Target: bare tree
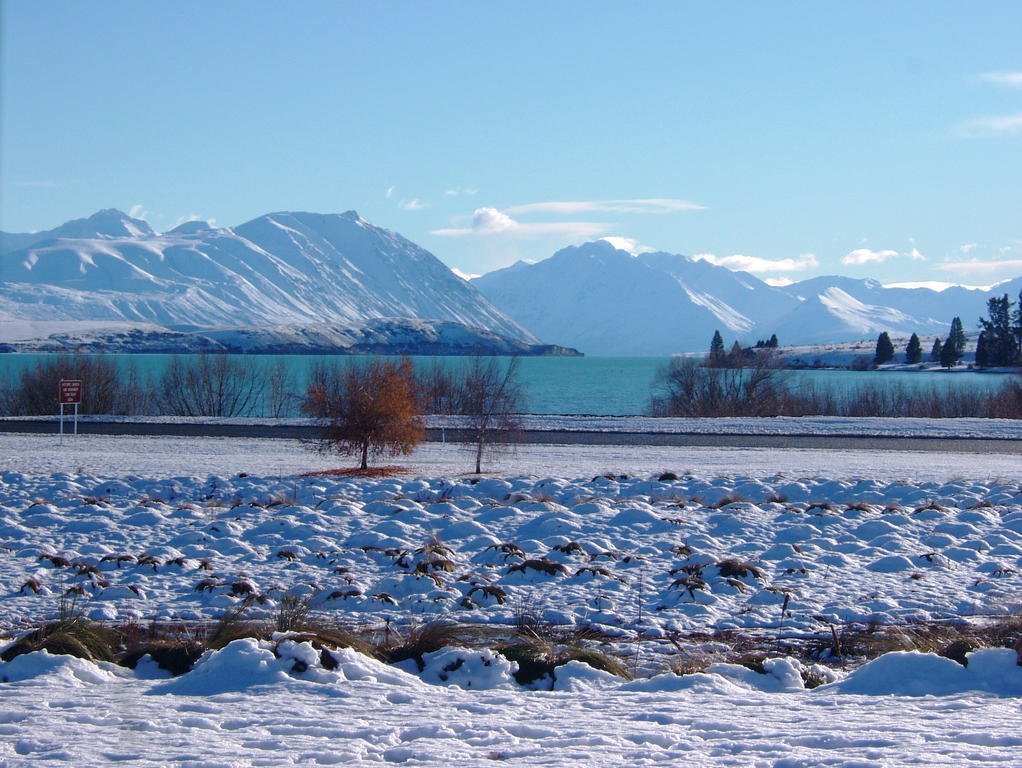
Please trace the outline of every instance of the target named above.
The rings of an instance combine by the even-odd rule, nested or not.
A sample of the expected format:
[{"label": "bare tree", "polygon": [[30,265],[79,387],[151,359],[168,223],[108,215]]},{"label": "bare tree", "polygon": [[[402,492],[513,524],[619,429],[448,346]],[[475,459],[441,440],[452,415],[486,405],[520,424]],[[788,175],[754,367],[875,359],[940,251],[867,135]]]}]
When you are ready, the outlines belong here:
[{"label": "bare tree", "polygon": [[2,412],[11,415],[33,415],[54,414],[58,409],[58,384],[61,379],[82,379],[82,401],[78,412],[85,414],[110,414],[120,412],[123,407],[123,389],[121,372],[117,364],[107,357],[77,353],[60,353],[37,362],[33,366],[22,371],[15,380],[9,381],[0,394]]},{"label": "bare tree", "polygon": [[297,398],[295,391],[296,387],[294,374],[283,359],[278,358],[266,375],[266,393],[264,407],[267,416],[274,418],[281,418],[293,412],[292,408]]},{"label": "bare tree", "polygon": [[360,455],[360,470],[368,469],[368,456],[384,454],[409,454],[426,436],[415,393],[411,360],[405,358],[398,362],[388,362],[376,359],[360,365],[350,361],[343,367],[320,366],[313,370],[302,410],[324,421],[324,434],[319,446],[320,450]]},{"label": "bare tree", "polygon": [[708,367],[691,358],[673,358],[670,363],[659,371],[654,381],[651,411],[654,415],[707,417],[720,416],[779,415],[794,407],[787,379],[768,350],[756,350],[752,361],[745,367]]},{"label": "bare tree", "polygon": [[250,415],[257,411],[263,391],[263,373],[255,362],[224,354],[211,354],[203,353],[189,360],[174,355],[160,378],[158,396],[162,412],[175,415],[226,417]]},{"label": "bare tree", "polygon": [[522,431],[521,414],[525,407],[524,391],[519,380],[519,359],[513,356],[505,367],[495,358],[472,357],[462,374],[458,411],[467,417],[469,436],[474,448],[476,474],[480,473],[483,455],[499,443],[513,442],[520,439]]},{"label": "bare tree", "polygon": [[428,414],[451,414],[457,412],[460,393],[459,388],[459,377],[437,360],[433,360],[428,364],[415,369],[415,382],[417,394],[422,412]]}]

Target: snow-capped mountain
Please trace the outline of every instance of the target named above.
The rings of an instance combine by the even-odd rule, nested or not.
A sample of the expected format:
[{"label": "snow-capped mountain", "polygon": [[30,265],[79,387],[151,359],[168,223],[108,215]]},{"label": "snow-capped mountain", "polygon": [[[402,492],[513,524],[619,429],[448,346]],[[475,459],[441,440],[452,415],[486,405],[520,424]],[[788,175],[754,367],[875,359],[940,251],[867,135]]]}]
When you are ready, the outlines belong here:
[{"label": "snow-capped mountain", "polygon": [[520,263],[472,281],[495,305],[542,338],[556,338],[589,354],[653,356],[706,348],[715,329],[732,337],[748,338],[787,309],[794,309],[799,300],[749,275],[673,254],[653,253],[633,256],[603,240],[563,249],[537,265]]},{"label": "snow-capped mountain", "polygon": [[530,332],[500,312],[475,289],[428,252],[394,232],[374,226],[352,211],[335,215],[289,212],[266,214],[231,230],[193,221],[158,235],[146,223],[115,210],[106,210],[43,233],[2,235],[3,249],[15,246],[0,256],[0,316],[24,320],[100,320],[151,323],[175,329],[217,326],[257,326],[327,322],[355,326],[376,318],[436,319],[483,329],[531,344],[538,341]]},{"label": "snow-capped mountain", "polygon": [[501,310],[539,335],[575,347],[589,355],[656,355],[705,351],[715,330],[720,330],[728,345],[735,339],[747,344],[776,332],[783,345],[852,341],[876,336],[881,330],[899,336],[946,333],[952,318],[959,315],[967,328],[974,328],[991,295],[1018,295],[1022,277],[997,286],[989,292],[953,287],[940,292],[927,288],[887,288],[875,281],[833,276],[814,278],[782,288],[772,287],[752,275],[684,256],[660,252],[632,255],[603,240],[565,249],[536,264],[519,263],[473,280],[473,284]]}]

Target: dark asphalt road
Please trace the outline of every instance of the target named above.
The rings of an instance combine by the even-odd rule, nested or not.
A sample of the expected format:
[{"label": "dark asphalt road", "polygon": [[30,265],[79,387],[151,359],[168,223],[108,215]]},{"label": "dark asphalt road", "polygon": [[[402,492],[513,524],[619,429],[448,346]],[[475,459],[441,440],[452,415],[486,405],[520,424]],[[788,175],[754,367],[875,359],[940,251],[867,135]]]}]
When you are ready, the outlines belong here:
[{"label": "dark asphalt road", "polygon": [[[529,444],[633,445],[650,446],[697,446],[755,448],[923,451],[986,454],[1022,454],[1022,424],[1019,439],[877,437],[872,436],[768,435],[624,432],[561,431],[531,430],[524,433],[523,442]],[[242,437],[292,439],[315,439],[318,429],[307,426],[241,425],[105,422],[83,422],[78,425],[80,434],[135,434],[210,437]],[[0,421],[0,432],[42,433],[58,431],[55,421]],[[433,442],[464,442],[464,432],[456,429],[428,429],[427,440]]]}]

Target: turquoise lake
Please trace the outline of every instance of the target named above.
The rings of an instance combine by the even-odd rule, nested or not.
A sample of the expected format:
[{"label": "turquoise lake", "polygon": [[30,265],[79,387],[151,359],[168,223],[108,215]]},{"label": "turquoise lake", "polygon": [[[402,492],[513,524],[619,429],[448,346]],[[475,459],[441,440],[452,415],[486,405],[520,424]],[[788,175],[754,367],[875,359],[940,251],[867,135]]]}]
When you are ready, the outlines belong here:
[{"label": "turquoise lake", "polygon": [[[529,412],[543,414],[639,415],[648,412],[651,384],[658,369],[667,364],[669,358],[555,357],[524,357],[519,359],[521,379],[527,395]],[[901,371],[864,372],[841,370],[808,370],[790,372],[801,381],[820,387],[854,388],[875,383],[896,383],[911,387],[977,387],[986,389],[1000,387],[1008,374],[965,372],[923,372]],[[303,389],[309,370],[316,364],[361,358],[348,356],[262,355],[244,355],[238,359],[270,368],[281,359],[292,374],[299,391]],[[123,354],[106,356],[124,367],[135,366],[143,378],[156,378],[171,359],[170,355]],[[0,354],[0,376],[7,377],[52,355],[20,354]],[[439,364],[453,369],[464,364],[465,357],[412,357],[416,366]]]}]

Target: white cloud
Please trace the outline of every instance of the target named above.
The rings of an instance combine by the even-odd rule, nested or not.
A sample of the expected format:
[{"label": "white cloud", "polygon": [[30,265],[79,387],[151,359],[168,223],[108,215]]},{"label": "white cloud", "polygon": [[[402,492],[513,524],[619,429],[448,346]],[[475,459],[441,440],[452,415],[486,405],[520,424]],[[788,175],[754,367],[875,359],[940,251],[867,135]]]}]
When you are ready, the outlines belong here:
[{"label": "white cloud", "polygon": [[917,247],[913,246],[907,255],[910,259],[920,261],[926,260],[926,256],[919,251]]},{"label": "white cloud", "polygon": [[472,231],[481,234],[492,234],[520,227],[519,223],[506,214],[492,207],[484,207],[478,209],[474,212],[472,224]]},{"label": "white cloud", "polygon": [[841,259],[841,263],[845,265],[860,265],[872,263],[881,263],[890,258],[894,258],[899,255],[897,251],[889,250],[874,251],[867,248],[861,248],[852,251]]},{"label": "white cloud", "polygon": [[959,246],[959,251],[963,254],[967,254],[969,253],[978,247],[978,243],[970,243]]},{"label": "white cloud", "polygon": [[411,211],[417,211],[428,207],[428,203],[423,203],[420,199],[416,198],[409,201],[403,200],[399,202],[398,207],[404,210]]},{"label": "white cloud", "polygon": [[1011,87],[1017,87],[1022,88],[1022,72],[992,72],[980,75],[981,79],[1000,85]]},{"label": "white cloud", "polygon": [[388,187],[385,193],[385,198],[390,199],[393,195],[396,190],[396,186],[392,186]]},{"label": "white cloud", "polygon": [[474,196],[478,193],[478,189],[472,188],[452,188],[445,190],[444,195],[447,197],[470,196]]},{"label": "white cloud", "polygon": [[145,219],[149,212],[143,208],[145,207],[141,204],[135,204],[130,208],[128,213],[130,217],[134,218],[138,218]]},{"label": "white cloud", "polygon": [[805,253],[796,258],[777,259],[773,260],[759,257],[736,254],[724,257],[719,257],[713,254],[698,254],[692,257],[697,260],[703,260],[715,265],[738,271],[757,272],[785,272],[800,271],[818,267],[819,263],[814,254],[810,253]]},{"label": "white cloud", "polygon": [[958,125],[954,133],[969,138],[1002,135],[1011,135],[1022,131],[1022,112],[1008,115],[988,116],[972,119]]},{"label": "white cloud", "polygon": [[606,236],[601,239],[611,244],[617,249],[625,251],[634,256],[643,253],[653,252],[657,249],[641,244],[637,239],[615,236]]},{"label": "white cloud", "polygon": [[960,272],[988,274],[997,272],[1022,271],[1022,259],[1017,259],[982,261],[974,258],[962,261],[950,261],[935,265],[938,270],[949,272]]},{"label": "white cloud", "polygon": [[612,224],[600,222],[557,222],[523,223],[514,219],[506,213],[492,207],[483,207],[475,210],[470,228],[449,228],[433,230],[431,234],[449,237],[507,235],[522,237],[545,235],[561,235],[573,238],[591,237],[603,234],[612,228]]},{"label": "white cloud", "polygon": [[651,214],[658,213],[667,213],[692,210],[705,210],[705,206],[685,200],[666,198],[590,201],[553,201],[533,203],[515,206],[506,209],[508,213],[515,215],[533,213],[548,213],[571,214],[599,212]]},{"label": "white cloud", "polygon": [[764,278],[764,282],[769,285],[775,287],[785,287],[794,284],[795,281],[787,277],[773,277],[771,278]]}]

